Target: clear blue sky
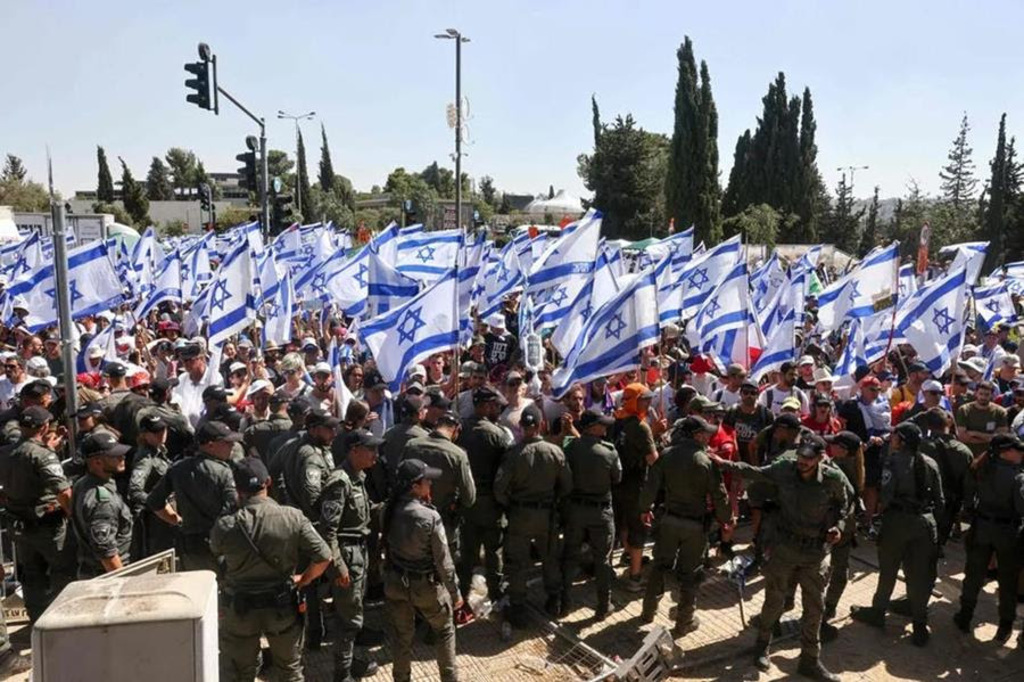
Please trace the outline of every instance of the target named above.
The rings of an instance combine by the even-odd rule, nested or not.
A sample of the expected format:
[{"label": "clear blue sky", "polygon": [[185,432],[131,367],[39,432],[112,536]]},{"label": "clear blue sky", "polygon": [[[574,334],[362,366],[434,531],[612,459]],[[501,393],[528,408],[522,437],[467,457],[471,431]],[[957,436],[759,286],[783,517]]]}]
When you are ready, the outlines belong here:
[{"label": "clear blue sky", "polygon": [[693,39],[698,58],[708,61],[719,114],[722,182],[726,180],[737,135],[755,123],[768,82],[782,69],[793,91],[810,86],[816,107],[820,167],[830,188],[838,181],[837,165],[870,165],[857,174],[857,194],[865,197],[876,183],[885,197],[902,194],[911,176],[929,193],[938,190],[938,172],[964,111],[969,114],[978,175],[986,176],[1000,113],[1008,111],[1010,131],[1024,133],[1024,52],[1018,47],[1024,4],[1007,0],[986,2],[754,2],[471,0],[387,2],[81,2],[0,0],[4,51],[7,57],[0,108],[0,151],[22,156],[35,180],[45,178],[45,145],[52,147],[57,185],[64,192],[96,188],[95,144],[104,145],[113,164],[122,155],[138,177],[144,177],[151,158],[176,145],[194,149],[210,171],[233,171],[246,134],[254,131],[246,118],[223,101],[219,118],[185,102],[183,62],[195,60],[195,43],[205,39],[218,55],[221,83],[267,119],[271,147],[294,151],[292,124],[272,118],[278,109],[318,112],[318,124],[305,127],[312,172],[319,153],[319,120],[327,126],[336,171],[349,176],[361,191],[382,183],[396,165],[419,171],[433,160],[450,163],[451,135],[445,123],[445,104],[453,99],[454,45],[431,36],[451,25],[473,39],[463,50],[463,91],[471,102],[470,141],[463,169],[474,177],[491,174],[500,189],[524,193],[546,192],[548,185],[586,194],[576,172],[576,156],[591,149],[590,94],[596,92],[604,119],[629,112],[648,130],[671,133],[677,49],[685,34]]}]

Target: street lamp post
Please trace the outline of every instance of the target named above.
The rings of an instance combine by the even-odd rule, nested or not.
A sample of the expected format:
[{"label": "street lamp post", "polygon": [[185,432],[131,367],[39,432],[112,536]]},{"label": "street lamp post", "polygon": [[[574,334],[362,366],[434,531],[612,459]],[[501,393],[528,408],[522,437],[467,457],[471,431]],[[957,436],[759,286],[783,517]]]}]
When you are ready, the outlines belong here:
[{"label": "street lamp post", "polygon": [[456,193],[456,223],[458,228],[462,230],[462,200],[461,167],[462,116],[461,101],[461,43],[469,42],[470,38],[463,36],[457,29],[449,28],[442,34],[435,34],[434,38],[455,41],[456,51],[455,78],[456,85],[455,96],[456,100],[455,105],[456,116],[455,131],[455,171]]},{"label": "street lamp post", "polygon": [[290,115],[280,109],[277,113],[277,119],[283,119],[292,120],[295,126],[296,140],[296,212],[301,215],[302,209],[301,182],[301,168],[298,157],[298,145],[300,133],[299,124],[299,120],[312,120],[315,116],[315,112],[310,112],[299,115]]},{"label": "street lamp post", "polygon": [[856,170],[866,170],[870,167],[866,165],[860,166],[852,166],[839,167],[836,171],[843,171],[845,176],[845,171],[849,171],[850,175],[850,184],[849,186],[851,197],[853,196],[854,176]]}]

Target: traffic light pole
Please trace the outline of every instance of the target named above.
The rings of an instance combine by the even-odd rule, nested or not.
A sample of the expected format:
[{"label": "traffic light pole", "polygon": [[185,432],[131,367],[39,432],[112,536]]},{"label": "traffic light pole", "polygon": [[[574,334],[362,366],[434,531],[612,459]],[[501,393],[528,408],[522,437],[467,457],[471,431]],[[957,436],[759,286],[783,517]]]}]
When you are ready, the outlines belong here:
[{"label": "traffic light pole", "polygon": [[67,252],[65,205],[57,200],[53,188],[52,164],[48,157],[48,167],[53,244],[54,248],[54,275],[56,290],[56,304],[59,324],[64,374],[66,421],[69,443],[76,444],[77,422],[75,418],[78,407],[77,384],[76,378],[73,324],[68,270],[69,266]]},{"label": "traffic light pole", "polygon": [[261,220],[265,240],[269,241],[270,232],[269,211],[269,191],[268,162],[265,127],[265,119],[256,116],[243,105],[233,96],[217,83],[216,91],[224,96],[244,113],[260,126],[260,139],[261,171],[262,177],[259,187],[261,206]]}]

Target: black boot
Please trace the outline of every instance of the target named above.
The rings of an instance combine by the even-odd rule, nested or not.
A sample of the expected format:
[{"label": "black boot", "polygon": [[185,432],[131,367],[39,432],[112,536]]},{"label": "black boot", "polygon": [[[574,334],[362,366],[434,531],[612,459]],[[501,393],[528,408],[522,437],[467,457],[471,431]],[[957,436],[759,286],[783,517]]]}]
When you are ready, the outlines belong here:
[{"label": "black boot", "polygon": [[882,611],[873,607],[852,606],[851,609],[851,615],[852,619],[877,628],[884,628],[885,624],[885,613]]},{"label": "black boot", "polygon": [[606,619],[612,610],[610,599],[610,595],[604,594],[598,596],[598,598],[595,613],[595,619],[599,621]]},{"label": "black boot", "polygon": [[545,605],[545,611],[550,617],[555,618],[559,616],[561,609],[561,600],[558,594],[552,594],[547,597]]},{"label": "black boot", "polygon": [[823,666],[818,658],[801,655],[798,668],[798,673],[811,679],[817,680],[821,682],[840,682],[840,677],[827,669]]},{"label": "black boot", "polygon": [[769,658],[769,651],[770,641],[766,640],[758,640],[755,645],[754,662],[754,666],[759,670],[763,672],[768,672],[771,666]]},{"label": "black boot", "polygon": [[355,644],[361,646],[371,648],[383,645],[385,638],[384,633],[380,630],[372,629],[364,626],[357,634],[355,640]]},{"label": "black boot", "polygon": [[1001,643],[1007,642],[1012,634],[1013,628],[1013,620],[1009,621],[1000,621],[994,640]]},{"label": "black boot", "polygon": [[672,633],[675,638],[683,637],[684,636],[699,629],[700,623],[700,619],[695,615],[691,615],[688,619],[681,621],[677,621]]},{"label": "black boot", "polygon": [[958,629],[967,634],[971,633],[973,628],[971,622],[973,613],[962,608],[953,617],[954,623]]},{"label": "black boot", "polygon": [[911,638],[912,644],[918,647],[922,647],[926,646],[930,638],[930,633],[926,623],[916,622],[913,625],[913,633]]},{"label": "black boot", "polygon": [[830,621],[836,617],[836,605],[826,605],[823,615],[823,622],[827,622]]},{"label": "black boot", "polygon": [[371,677],[377,673],[379,668],[378,664],[374,661],[370,660],[363,660],[355,657],[352,662],[350,679],[359,679]]},{"label": "black boot", "polygon": [[910,598],[905,597],[897,599],[891,600],[889,606],[889,611],[895,614],[906,617],[912,617],[912,611],[909,599]]},{"label": "black boot", "polygon": [[823,643],[829,643],[834,641],[838,638],[839,634],[838,628],[837,628],[829,623],[822,621],[820,628],[820,638]]},{"label": "black boot", "polygon": [[571,613],[574,607],[569,591],[567,590],[562,592],[560,600],[560,609],[558,615],[560,617],[566,617]]},{"label": "black boot", "polygon": [[654,621],[660,599],[651,599],[645,598],[643,602],[643,606],[640,618],[641,624],[648,624]]}]

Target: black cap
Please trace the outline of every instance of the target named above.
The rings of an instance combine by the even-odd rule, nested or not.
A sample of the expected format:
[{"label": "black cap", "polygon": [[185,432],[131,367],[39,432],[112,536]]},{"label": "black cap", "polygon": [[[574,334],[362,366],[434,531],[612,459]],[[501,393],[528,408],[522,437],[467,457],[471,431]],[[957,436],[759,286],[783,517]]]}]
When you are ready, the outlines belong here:
[{"label": "black cap", "polygon": [[801,425],[799,418],[795,414],[789,413],[783,413],[775,419],[774,424],[779,427],[794,429],[799,429]]},{"label": "black cap", "polygon": [[105,363],[102,372],[103,375],[114,378],[118,378],[126,376],[127,372],[127,367],[123,364],[116,361]]},{"label": "black cap", "polygon": [[367,389],[375,389],[382,390],[388,388],[388,384],[380,373],[376,371],[372,371],[365,374],[363,383],[363,387]]},{"label": "black cap", "polygon": [[614,418],[605,415],[601,412],[596,410],[586,410],[581,416],[578,422],[578,427],[584,430],[592,426],[599,424],[606,427],[611,426],[615,423]]},{"label": "black cap", "polygon": [[250,494],[256,493],[264,488],[270,476],[265,464],[258,457],[247,457],[233,465],[233,472],[236,489],[240,492]]},{"label": "black cap", "polygon": [[840,445],[850,452],[855,452],[862,444],[861,438],[854,433],[849,431],[841,431],[833,435],[824,436],[827,443]]},{"label": "black cap", "polygon": [[816,393],[814,400],[814,405],[831,405],[833,401],[830,396],[824,393]]},{"label": "black cap", "polygon": [[415,395],[406,395],[400,402],[400,414],[403,416],[411,416],[418,415],[420,411],[424,408],[425,401],[421,396]]},{"label": "black cap", "polygon": [[922,433],[920,428],[916,423],[905,421],[898,425],[893,429],[893,433],[899,436],[904,443],[911,448],[915,448],[920,444],[922,437]]},{"label": "black cap", "polygon": [[484,386],[477,389],[473,392],[473,401],[474,405],[477,405],[489,402],[498,402],[502,404],[506,402],[502,395],[490,386]]},{"label": "black cap", "polygon": [[1024,443],[1014,435],[1000,433],[994,435],[990,443],[991,450],[995,453],[1000,453],[1009,449],[1024,450]]},{"label": "black cap", "polygon": [[150,383],[150,392],[163,393],[175,386],[179,383],[177,378],[158,378],[152,380]]},{"label": "black cap", "polygon": [[923,371],[928,371],[927,367],[924,363],[919,361],[911,362],[907,367],[907,372],[910,373],[922,372]]},{"label": "black cap", "polygon": [[[290,401],[287,410],[288,415],[299,416],[307,415],[311,412],[313,408],[309,401],[301,397]],[[278,396],[283,394],[274,394]]]},{"label": "black cap", "polygon": [[81,451],[84,457],[89,458],[89,457],[106,455],[113,456],[121,456],[126,454],[131,448],[131,446],[119,443],[116,437],[108,431],[104,430],[98,430],[88,435],[82,442],[81,447]]},{"label": "black cap", "polygon": [[179,357],[183,360],[192,359],[200,357],[202,353],[202,350],[199,344],[191,343],[183,346],[179,352]]},{"label": "black cap", "polygon": [[52,386],[47,380],[38,379],[28,383],[20,389],[19,396],[22,399],[28,398],[31,399],[39,399],[52,393]]},{"label": "black cap", "polygon": [[801,442],[796,449],[797,456],[803,458],[814,458],[823,454],[826,447],[825,441],[821,438],[815,435],[807,435],[801,439]]},{"label": "black cap", "polygon": [[451,426],[459,426],[461,422],[460,418],[454,411],[448,410],[439,415],[436,420],[437,425],[441,425],[443,424]]},{"label": "black cap", "polygon": [[290,399],[285,393],[280,391],[275,391],[270,397],[268,402],[272,405],[279,405],[290,402]]},{"label": "black cap", "polygon": [[156,414],[150,414],[141,418],[139,424],[140,429],[143,431],[154,433],[165,430],[168,426],[167,422],[163,418]]},{"label": "black cap", "polygon": [[683,434],[691,435],[701,431],[712,435],[718,432],[719,427],[710,423],[702,417],[697,415],[692,415],[684,418],[678,422],[678,427]]},{"label": "black cap", "polygon": [[77,411],[76,414],[77,418],[82,418],[90,416],[98,416],[103,414],[103,407],[97,402],[91,402],[83,404]]},{"label": "black cap", "polygon": [[228,394],[225,388],[221,386],[209,386],[202,392],[202,400],[205,401],[213,400],[226,401],[228,397]]},{"label": "black cap", "polygon": [[751,388],[755,390],[755,391],[759,389],[758,383],[752,379],[748,378],[741,382],[741,388]]},{"label": "black cap", "polygon": [[196,433],[196,439],[197,443],[201,444],[218,441],[242,442],[242,438],[241,434],[230,429],[227,425],[222,422],[216,421],[205,421],[199,428]]},{"label": "black cap", "polygon": [[429,466],[421,460],[413,458],[409,458],[403,460],[399,465],[397,471],[398,479],[407,485],[418,481],[424,478],[434,480],[440,478],[442,474],[441,470]]},{"label": "black cap", "polygon": [[535,426],[540,425],[543,419],[543,416],[539,408],[534,405],[529,405],[521,411],[520,422],[520,427]]},{"label": "black cap", "polygon": [[376,436],[366,429],[358,429],[346,435],[346,439],[349,447],[361,446],[369,448],[376,448],[384,443],[384,439]]},{"label": "black cap", "polygon": [[42,427],[53,419],[53,415],[46,409],[40,406],[29,406],[21,411],[18,418],[18,424],[25,427],[34,428]]},{"label": "black cap", "polygon": [[780,371],[783,374],[796,369],[799,367],[795,361],[786,361],[781,364]]},{"label": "black cap", "polygon": [[451,401],[441,393],[429,392],[426,396],[429,400],[427,407],[448,410],[451,406]]},{"label": "black cap", "polygon": [[320,426],[331,428],[338,428],[340,425],[340,420],[321,408],[315,407],[307,415],[305,423],[307,429]]}]

